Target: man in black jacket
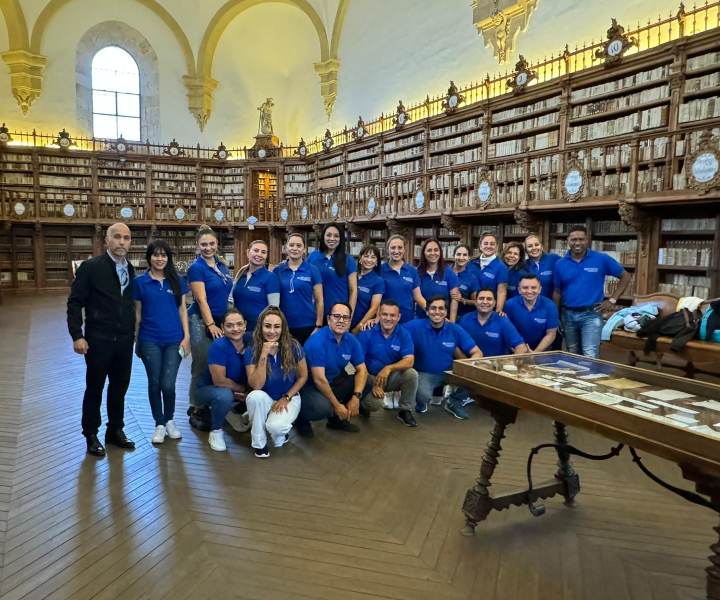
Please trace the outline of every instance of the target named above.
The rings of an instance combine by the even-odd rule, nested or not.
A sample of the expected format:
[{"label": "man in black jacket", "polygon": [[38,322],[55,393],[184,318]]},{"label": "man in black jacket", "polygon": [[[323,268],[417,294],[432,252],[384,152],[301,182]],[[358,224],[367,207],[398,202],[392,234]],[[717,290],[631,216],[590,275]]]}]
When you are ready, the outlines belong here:
[{"label": "man in black jacket", "polygon": [[[75,353],[84,355],[87,367],[82,422],[83,434],[87,439],[87,452],[93,456],[105,456],[105,449],[96,436],[102,422],[100,410],[105,379],[109,380],[107,395],[107,408],[108,420],[105,442],[123,448],[134,448],[135,444],[124,435],[124,397],[129,385],[132,366],[135,328],[135,314],[133,298],[134,269],[126,258],[131,242],[131,232],[124,223],[116,223],[108,228],[106,238],[107,252],[83,262],[78,269],[67,304],[68,325]],[[83,308],[85,312],[85,332],[83,333]]]}]

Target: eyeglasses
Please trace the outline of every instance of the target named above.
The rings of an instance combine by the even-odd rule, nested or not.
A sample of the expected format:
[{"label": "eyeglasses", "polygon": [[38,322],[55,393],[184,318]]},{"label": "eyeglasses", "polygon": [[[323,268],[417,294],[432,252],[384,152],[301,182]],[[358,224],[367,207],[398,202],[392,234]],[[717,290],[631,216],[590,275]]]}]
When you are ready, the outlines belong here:
[{"label": "eyeglasses", "polygon": [[350,321],[351,318],[350,315],[330,314],[329,316],[336,320],[337,321],[341,322],[345,322]]}]

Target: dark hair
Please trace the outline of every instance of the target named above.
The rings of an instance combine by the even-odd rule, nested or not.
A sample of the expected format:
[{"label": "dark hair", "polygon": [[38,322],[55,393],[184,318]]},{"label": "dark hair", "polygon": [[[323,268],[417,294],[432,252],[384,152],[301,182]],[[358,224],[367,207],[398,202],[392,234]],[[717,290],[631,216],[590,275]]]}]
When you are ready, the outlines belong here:
[{"label": "dark hair", "polygon": [[521,281],[525,279],[535,280],[541,283],[540,279],[536,274],[532,273],[527,273],[523,274],[520,278],[520,282]]},{"label": "dark hair", "polygon": [[383,299],[380,304],[380,307],[384,306],[382,305],[389,306],[394,306],[399,308],[399,304],[393,299],[391,298],[386,298],[388,299]]},{"label": "dark hair", "polygon": [[[263,333],[263,327],[265,320],[268,316],[274,315],[279,317],[281,321],[281,332],[278,351],[280,355],[282,362],[283,379],[287,379],[292,371],[295,371],[297,367],[297,361],[296,357],[301,355],[301,348],[298,342],[291,336],[285,316],[278,307],[270,305],[263,310],[258,317],[257,324],[253,333],[252,339],[253,353],[253,360],[256,365],[262,352],[262,348],[265,341]],[[271,374],[271,366],[270,361],[267,361],[266,369],[266,377],[269,378]]]},{"label": "dark hair", "polygon": [[327,230],[332,227],[338,230],[339,234],[339,242],[337,247],[333,253],[333,266],[334,264],[336,274],[341,277],[345,275],[346,269],[346,262],[345,239],[344,230],[342,226],[334,222],[332,223],[328,223],[324,226],[320,237],[319,246],[319,251],[325,254],[329,250],[324,241],[324,236]]},{"label": "dark hair", "polygon": [[[249,271],[250,265],[248,259],[248,264],[239,269],[234,279],[235,284],[241,278]],[[248,251],[258,244],[264,244],[269,252],[269,243],[263,239],[259,239],[251,242],[248,247]],[[267,259],[266,257],[265,266],[267,265]]]},{"label": "dark hair", "polygon": [[426,302],[426,313],[431,303],[432,303],[440,300],[444,302],[446,310],[447,310],[448,306],[448,298],[440,294],[436,294],[429,297]]},{"label": "dark hair", "polygon": [[287,235],[285,244],[286,243],[288,243],[291,238],[294,237],[299,237],[303,240],[303,245],[305,245],[305,239],[303,234],[299,232],[292,232]]},{"label": "dark hair", "polygon": [[481,235],[479,240],[480,244],[486,237],[493,237],[497,245],[499,242],[497,235],[491,231],[483,231]]},{"label": "dark hair", "polygon": [[358,255],[357,259],[358,275],[360,274],[361,268],[361,257],[368,253],[374,254],[376,258],[376,265],[373,271],[379,274],[380,271],[381,257],[379,249],[375,245],[369,244],[363,246]]},{"label": "dark hair", "polygon": [[243,315],[239,309],[232,307],[227,309],[222,318],[222,324],[224,324],[227,318],[231,315],[236,314],[240,316],[243,320],[244,321],[246,321]]},{"label": "dark hair", "polygon": [[570,228],[570,229],[568,233],[568,238],[572,233],[577,232],[581,232],[587,235],[587,230],[585,226],[579,225],[575,225]]},{"label": "dark hair", "polygon": [[207,225],[203,223],[198,230],[195,238],[197,244],[204,235],[212,235],[215,239],[217,243],[217,247],[215,255],[215,259],[220,263],[227,266],[226,261],[219,255],[220,249],[220,240],[218,234],[211,228]]},{"label": "dark hair", "polygon": [[181,304],[183,295],[179,277],[176,271],[173,261],[172,251],[168,244],[163,239],[157,239],[149,244],[146,251],[146,261],[151,269],[151,257],[158,251],[163,250],[167,257],[167,263],[163,270],[163,274],[168,281],[175,297],[175,301],[177,306]]},{"label": "dark hair", "polygon": [[517,264],[512,267],[509,267],[509,269],[517,271],[521,270],[525,268],[525,255],[526,255],[524,247],[521,242],[514,241],[507,244],[507,245],[503,250],[501,254],[501,258],[502,262],[505,262],[505,258],[507,253],[510,249],[514,248],[518,249],[519,253],[519,258]]},{"label": "dark hair", "polygon": [[347,302],[334,302],[330,308],[331,313],[335,306],[340,305],[341,305],[347,308],[351,316],[353,312],[353,311],[349,303]]},{"label": "dark hair", "polygon": [[453,250],[453,258],[455,254],[460,248],[465,248],[467,251],[469,256],[473,255],[472,254],[472,250],[467,244],[461,243],[463,244],[458,244]]},{"label": "dark hair", "polygon": [[497,298],[496,290],[490,287],[485,286],[480,288],[477,292],[477,297],[479,297],[480,293],[484,292],[488,292],[492,294],[494,299],[498,299]]},{"label": "dark hair", "polygon": [[435,238],[428,238],[423,243],[420,250],[420,255],[417,269],[420,276],[422,278],[427,274],[427,261],[425,254],[426,247],[431,243],[437,243],[440,253],[437,269],[437,274],[439,279],[444,278],[444,268],[445,270],[443,255],[443,248],[439,241]]}]

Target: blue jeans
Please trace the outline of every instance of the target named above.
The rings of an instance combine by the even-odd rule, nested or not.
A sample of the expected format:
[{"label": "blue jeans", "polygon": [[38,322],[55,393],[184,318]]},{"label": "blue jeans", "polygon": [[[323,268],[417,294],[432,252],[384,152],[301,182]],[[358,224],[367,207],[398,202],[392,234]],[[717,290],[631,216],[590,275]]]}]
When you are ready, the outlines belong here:
[{"label": "blue jeans", "polygon": [[[433,394],[434,389],[445,385],[448,383],[444,372],[436,373],[418,372],[418,387],[416,399],[416,410],[420,412],[425,410]],[[461,403],[468,395],[468,389],[458,387],[453,391],[448,400],[448,403]]]},{"label": "blue jeans", "polygon": [[221,430],[223,423],[233,404],[234,395],[232,389],[212,385],[208,385],[197,389],[196,388],[195,397],[197,405],[202,405],[209,406],[211,410],[211,414],[212,430]]},{"label": "blue jeans", "polygon": [[200,404],[196,398],[197,389],[197,384],[200,378],[207,369],[207,358],[208,352],[213,340],[207,335],[205,323],[199,314],[194,314],[189,317],[189,329],[192,359],[191,370],[191,381],[189,391],[190,406],[196,406]]},{"label": "blue jeans", "polygon": [[561,322],[567,350],[570,353],[598,358],[599,354],[599,349],[603,324],[602,316],[593,309],[581,311],[572,311],[563,307],[561,317]]},{"label": "blue jeans", "polygon": [[179,352],[179,343],[158,343],[139,340],[137,344],[138,353],[146,369],[148,380],[148,396],[153,417],[157,426],[165,425],[167,421],[173,420],[176,400],[176,380],[181,359]]}]

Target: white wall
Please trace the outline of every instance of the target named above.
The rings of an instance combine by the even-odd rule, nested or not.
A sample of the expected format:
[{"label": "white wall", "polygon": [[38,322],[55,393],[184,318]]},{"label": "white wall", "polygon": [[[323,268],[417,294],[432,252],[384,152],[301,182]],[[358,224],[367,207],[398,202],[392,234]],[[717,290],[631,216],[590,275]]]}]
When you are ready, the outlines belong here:
[{"label": "white wall", "polygon": [[[72,0],[54,16],[44,36],[41,53],[48,57],[42,94],[24,118],[10,92],[10,81],[4,65],[0,65],[0,119],[13,128],[54,133],[60,129],[77,130],[74,65],[77,42],[94,24],[116,18],[142,32],[157,53],[160,71],[161,134],[163,143],[175,137],[182,143],[215,146],[222,141],[228,146],[250,144],[257,131],[258,106],[269,96],[275,98],[274,131],[285,144],[294,145],[302,135],[306,140],[323,134],[327,123],[318,79],[312,64],[321,60],[317,35],[307,16],[291,5],[275,2],[263,4],[244,11],[226,29],[219,42],[211,75],[220,82],[214,96],[213,113],[203,134],[187,109],[186,91],[181,79],[187,72],[178,41],[157,15],[133,0]],[[350,0],[339,48],[340,69],[337,99],[331,123],[332,130],[354,125],[359,114],[368,121],[382,113],[393,113],[399,98],[409,105],[426,97],[444,93],[451,78],[459,85],[502,71],[474,27],[469,0]],[[567,41],[571,47],[604,36],[612,16],[631,29],[637,21],[677,12],[677,0],[606,0],[599,2],[568,0],[540,0],[527,32],[521,33],[508,67],[512,68],[519,52],[532,60],[561,51]],[[208,22],[227,0],[159,0],[178,22],[188,39],[196,58]],[[339,0],[309,0],[325,23],[329,43]],[[30,33],[46,0],[21,0]],[[0,14],[0,53],[8,49],[7,34]]]}]

